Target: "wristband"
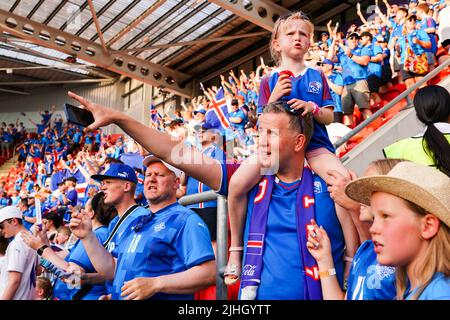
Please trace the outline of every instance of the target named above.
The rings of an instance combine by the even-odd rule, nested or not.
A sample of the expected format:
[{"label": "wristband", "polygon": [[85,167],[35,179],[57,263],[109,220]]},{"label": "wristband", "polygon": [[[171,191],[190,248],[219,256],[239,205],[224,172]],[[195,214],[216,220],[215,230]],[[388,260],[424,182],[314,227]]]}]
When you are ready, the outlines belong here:
[{"label": "wristband", "polygon": [[347,56],[351,59],[353,57],[353,53],[349,53],[351,54]]},{"label": "wristband", "polygon": [[43,252],[46,248],[50,248],[49,247],[48,245],[44,245],[42,246],[37,250],[37,254],[40,256],[42,256]]},{"label": "wristband", "polygon": [[324,271],[320,271],[319,274],[320,279],[322,279],[327,278],[331,276],[336,275],[336,269],[334,268],[332,268]]},{"label": "wristband", "polygon": [[314,102],[313,101],[309,101],[307,102],[313,104],[314,108],[312,111],[313,116],[317,115],[320,111],[320,109],[318,105]]},{"label": "wristband", "polygon": [[243,251],[243,247],[241,246],[239,247],[231,247],[229,248],[229,252],[238,252]]}]

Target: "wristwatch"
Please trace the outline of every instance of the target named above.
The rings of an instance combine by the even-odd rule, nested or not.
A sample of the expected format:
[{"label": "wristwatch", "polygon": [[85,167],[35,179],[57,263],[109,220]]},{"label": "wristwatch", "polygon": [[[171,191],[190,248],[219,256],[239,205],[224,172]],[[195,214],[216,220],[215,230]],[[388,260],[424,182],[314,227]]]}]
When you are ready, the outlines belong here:
[{"label": "wristwatch", "polygon": [[336,275],[336,269],[334,268],[332,268],[324,271],[320,271],[319,273],[319,277],[322,279],[335,275]]},{"label": "wristwatch", "polygon": [[37,250],[37,254],[40,256],[42,255],[44,250],[49,247],[48,245],[44,245],[42,246]]},{"label": "wristwatch", "polygon": [[351,59],[353,57],[353,53],[349,53],[351,54],[347,56]]}]

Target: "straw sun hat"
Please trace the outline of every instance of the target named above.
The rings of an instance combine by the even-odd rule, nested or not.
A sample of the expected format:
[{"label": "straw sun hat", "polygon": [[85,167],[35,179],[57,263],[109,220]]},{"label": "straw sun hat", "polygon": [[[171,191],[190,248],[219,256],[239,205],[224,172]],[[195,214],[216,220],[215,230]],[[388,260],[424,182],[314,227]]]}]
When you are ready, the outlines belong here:
[{"label": "straw sun hat", "polygon": [[386,175],[379,175],[364,177],[355,180],[347,185],[345,191],[350,198],[358,202],[369,206],[372,193],[379,191],[388,193],[409,201],[421,207],[436,216],[445,224],[450,227],[450,177],[434,168],[406,161],[398,164]]}]

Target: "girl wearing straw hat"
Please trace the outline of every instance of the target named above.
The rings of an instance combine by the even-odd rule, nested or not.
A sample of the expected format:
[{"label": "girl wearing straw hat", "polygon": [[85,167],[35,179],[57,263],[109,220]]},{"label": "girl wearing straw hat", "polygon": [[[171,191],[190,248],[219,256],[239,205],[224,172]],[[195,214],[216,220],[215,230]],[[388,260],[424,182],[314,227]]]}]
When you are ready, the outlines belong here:
[{"label": "girl wearing straw hat", "polygon": [[[311,254],[316,260],[318,264],[324,300],[394,300],[396,295],[395,280],[395,267],[380,265],[377,261],[372,240],[370,239],[369,228],[373,221],[373,216],[370,211],[370,208],[359,203],[347,197],[344,191],[346,185],[349,181],[337,172],[329,172],[330,177],[329,182],[330,186],[328,189],[333,200],[346,209],[351,215],[358,230],[361,241],[365,240],[358,249],[353,259],[347,282],[347,293],[341,290],[338,283],[337,278],[333,276],[334,272],[334,267],[331,252],[331,244],[326,232],[322,227],[320,228],[313,222],[315,228],[314,232],[310,232],[307,247]],[[393,159],[383,159],[372,162],[366,170],[365,176],[379,174],[386,174],[396,165],[403,160]]]},{"label": "girl wearing straw hat", "polygon": [[378,263],[385,265],[397,266],[396,279],[397,299],[416,300],[450,300],[450,177],[435,169],[410,162],[402,162],[397,165],[386,175],[378,175],[360,178],[350,183],[346,188],[346,194],[355,201],[371,206],[371,210],[374,215],[374,222],[370,229]]}]

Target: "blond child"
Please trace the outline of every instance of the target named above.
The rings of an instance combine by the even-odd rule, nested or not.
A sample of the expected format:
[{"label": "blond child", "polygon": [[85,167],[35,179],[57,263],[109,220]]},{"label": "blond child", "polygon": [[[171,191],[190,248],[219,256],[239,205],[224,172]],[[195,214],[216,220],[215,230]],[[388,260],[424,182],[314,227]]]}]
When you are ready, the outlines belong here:
[{"label": "blond child", "polygon": [[[269,103],[280,100],[285,100],[290,107],[290,112],[302,117],[309,113],[314,116],[314,133],[306,152],[306,160],[313,171],[326,181],[328,170],[335,170],[349,178],[349,173],[334,153],[334,148],[328,137],[325,126],[333,121],[333,102],[325,75],[318,69],[306,67],[304,60],[305,55],[308,51],[313,33],[313,25],[300,11],[280,18],[275,24],[271,41],[271,52],[280,72],[275,71],[261,80],[258,105],[258,113],[262,113],[262,108]],[[254,164],[263,162],[272,163],[277,154],[269,154],[272,160],[264,159],[257,161],[253,157],[244,162],[230,181],[230,191],[228,200],[230,220],[231,244],[229,261],[225,273],[225,283],[229,285],[237,281],[241,271],[241,258],[243,238],[243,229],[247,204],[247,194],[261,179],[261,165]],[[346,261],[350,262],[359,244],[359,239],[351,218],[342,207],[336,206],[336,212],[344,233],[346,248]],[[346,265],[346,275],[350,265]]]}]

